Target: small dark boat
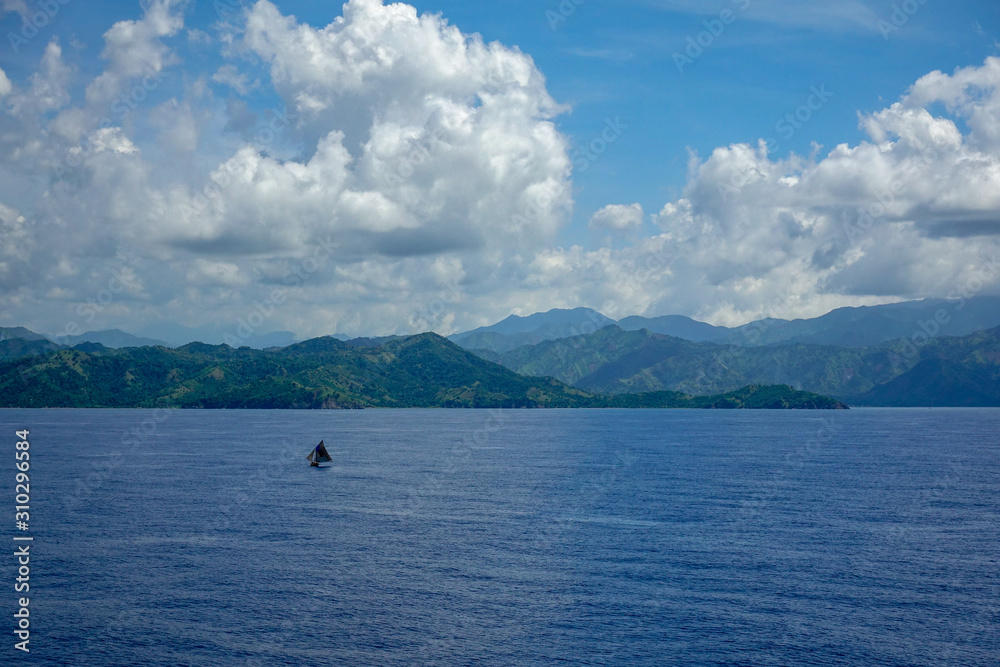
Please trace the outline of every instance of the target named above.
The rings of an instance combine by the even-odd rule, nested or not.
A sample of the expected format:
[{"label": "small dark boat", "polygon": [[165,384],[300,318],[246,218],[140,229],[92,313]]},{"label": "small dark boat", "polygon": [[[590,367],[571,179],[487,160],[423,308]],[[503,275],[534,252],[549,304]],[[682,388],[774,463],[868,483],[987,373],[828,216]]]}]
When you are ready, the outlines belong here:
[{"label": "small dark boat", "polygon": [[332,458],[327,451],[322,440],[306,457],[310,462],[311,467],[324,467],[319,465],[321,463],[325,463],[332,462]]}]

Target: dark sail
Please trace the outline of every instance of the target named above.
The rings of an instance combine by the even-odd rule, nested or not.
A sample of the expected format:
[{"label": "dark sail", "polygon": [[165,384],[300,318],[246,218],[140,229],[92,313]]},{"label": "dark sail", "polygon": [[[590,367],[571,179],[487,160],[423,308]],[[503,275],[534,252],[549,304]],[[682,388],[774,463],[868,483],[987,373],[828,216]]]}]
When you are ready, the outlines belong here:
[{"label": "dark sail", "polygon": [[315,455],[311,460],[319,463],[328,462],[332,462],[332,458],[327,451],[322,440],[311,455]]}]

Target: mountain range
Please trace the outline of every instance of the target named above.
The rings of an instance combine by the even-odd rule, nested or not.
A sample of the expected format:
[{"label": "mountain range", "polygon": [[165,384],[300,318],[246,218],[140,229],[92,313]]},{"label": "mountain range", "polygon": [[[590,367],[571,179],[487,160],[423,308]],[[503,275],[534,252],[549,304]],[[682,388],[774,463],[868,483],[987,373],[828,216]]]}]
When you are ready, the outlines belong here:
[{"label": "mountain range", "polygon": [[697,394],[720,393],[750,384],[786,384],[798,389],[825,394],[854,405],[905,406],[1000,406],[1000,327],[959,337],[946,336],[899,339],[879,346],[855,347],[798,343],[750,347],[704,342],[698,343],[645,330],[631,331],[612,325],[591,334],[548,341],[498,353],[478,349],[477,354],[526,376],[551,376],[583,390],[613,394],[670,390]]},{"label": "mountain range", "polygon": [[[170,322],[162,321],[146,326],[138,332],[139,336],[162,340],[168,347],[179,347],[191,342],[201,342],[209,344],[230,344],[235,347],[244,345],[258,349],[287,346],[300,340],[292,332],[282,331],[259,333],[243,321],[227,327],[215,323],[198,327],[189,327]],[[88,338],[93,342],[103,342]],[[120,347],[112,344],[108,347]]]},{"label": "mountain range", "polygon": [[[290,331],[280,331],[258,334],[247,328],[247,335],[242,336],[238,326],[228,330],[218,326],[187,327],[170,323],[161,323],[143,328],[139,336],[119,329],[109,329],[85,332],[75,335],[52,335],[44,336],[20,327],[18,329],[38,338],[47,338],[52,341],[70,347],[83,343],[97,343],[106,347],[117,348],[154,346],[179,347],[191,342],[202,342],[210,344],[230,343],[237,347],[245,345],[257,349],[265,349],[271,347],[283,347],[299,341],[298,337]],[[341,339],[348,339],[345,335],[337,334]]]},{"label": "mountain range", "polygon": [[[651,318],[634,316],[615,321],[589,308],[557,309],[524,317],[513,315],[493,325],[449,336],[450,346],[524,377],[556,381],[581,393],[568,395],[618,396],[670,392],[691,396],[717,396],[749,386],[783,385],[857,405],[894,406],[1000,406],[1000,297],[925,300],[870,307],[836,309],[818,318],[793,320],[766,319],[729,329],[674,315]],[[40,357],[71,351],[110,360],[113,348],[138,355],[169,354],[169,346],[186,355],[226,335],[218,327],[202,330],[157,325],[162,338],[143,337],[112,329],[52,340],[22,327],[0,328],[0,360]],[[340,334],[298,343],[290,332],[257,335],[249,330],[231,346],[214,345],[221,364],[247,357],[268,362],[324,341],[366,368],[368,356],[388,352],[414,336],[391,336],[350,339]],[[324,388],[336,387],[348,404],[387,405],[388,399],[350,392],[328,378],[315,387],[307,377],[292,382],[328,399]],[[516,391],[492,392],[514,403],[569,405],[551,397],[551,386],[540,403]],[[463,373],[448,372],[447,376],[425,378],[442,386],[462,386]],[[208,340],[177,345],[182,338],[207,331]],[[273,356],[253,357],[262,350]]]},{"label": "mountain range", "polygon": [[645,330],[694,342],[711,342],[749,347],[765,345],[803,343],[858,347],[875,346],[923,331],[932,337],[940,335],[960,336],[1000,326],[1000,296],[980,296],[969,298],[929,299],[876,306],[839,308],[817,318],[789,320],[766,318],[731,328],[704,323],[685,316],[671,315],[651,318],[632,316],[615,321],[589,308],[555,309],[525,317],[511,316],[496,324],[452,335],[450,339],[468,349],[505,352],[521,346],[594,332],[612,323],[627,331]]},{"label": "mountain range", "polygon": [[0,327],[0,342],[10,340],[34,341],[49,340],[47,337],[29,330],[23,327]]},{"label": "mountain range", "polygon": [[502,351],[547,340],[551,340],[573,336],[594,331],[616,322],[591,309],[581,307],[573,309],[553,309],[546,312],[525,316],[511,315],[498,323],[469,331],[451,335],[449,339],[467,349],[486,349],[494,351]]},{"label": "mountain range", "polygon": [[722,395],[697,397],[670,391],[606,396],[573,388],[553,378],[527,378],[481,358],[438,335],[429,333],[354,344],[326,336],[285,347],[267,350],[192,343],[173,350],[162,346],[114,349],[88,342],[76,346],[0,362],[0,407],[48,407],[315,408],[412,407],[553,407],[846,408],[835,400],[783,386],[750,386]]},{"label": "mountain range", "polygon": [[160,339],[137,336],[118,329],[107,329],[109,330],[92,331],[73,336],[65,336],[55,339],[62,344],[71,347],[83,343],[95,343],[110,348],[142,347],[149,346],[168,346],[167,342]]},{"label": "mountain range", "polygon": [[[979,296],[970,298],[930,299],[877,306],[836,309],[817,318],[789,320],[766,318],[736,327],[716,326],[679,315],[652,317],[630,316],[617,321],[589,308],[555,309],[526,316],[512,315],[492,325],[450,335],[449,339],[467,349],[503,352],[522,346],[594,332],[613,323],[627,331],[645,330],[695,342],[713,342],[751,347],[784,343],[813,343],[857,347],[872,346],[912,335],[928,322],[936,330],[929,335],[962,335],[1000,326],[1000,297]],[[159,345],[178,347],[193,342],[251,347],[257,349],[288,346],[301,340],[291,331],[258,333],[248,325],[188,327],[170,322],[156,322],[133,334],[117,329],[85,332],[74,336],[45,336],[20,327],[0,330],[0,338],[47,339],[69,346],[89,341],[113,348]],[[336,332],[333,337],[346,341],[353,337]]]}]

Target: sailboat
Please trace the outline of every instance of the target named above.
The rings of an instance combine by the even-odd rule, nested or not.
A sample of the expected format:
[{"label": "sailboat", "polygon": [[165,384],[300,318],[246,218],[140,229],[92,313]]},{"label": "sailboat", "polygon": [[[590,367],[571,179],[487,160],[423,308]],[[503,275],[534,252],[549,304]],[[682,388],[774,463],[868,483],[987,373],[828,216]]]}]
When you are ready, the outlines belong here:
[{"label": "sailboat", "polygon": [[322,467],[318,464],[332,462],[332,458],[327,451],[322,440],[306,457],[310,462],[311,467]]}]

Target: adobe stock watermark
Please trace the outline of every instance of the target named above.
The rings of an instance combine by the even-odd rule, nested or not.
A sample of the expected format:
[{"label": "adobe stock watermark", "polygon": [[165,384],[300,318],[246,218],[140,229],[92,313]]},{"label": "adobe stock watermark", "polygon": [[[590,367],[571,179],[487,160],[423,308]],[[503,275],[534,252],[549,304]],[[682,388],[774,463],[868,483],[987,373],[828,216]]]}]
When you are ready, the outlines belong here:
[{"label": "adobe stock watermark", "polygon": [[246,8],[245,0],[213,0],[213,7],[217,17],[221,20],[227,20],[232,14],[240,12]]},{"label": "adobe stock watermark", "polygon": [[769,305],[764,307],[760,312],[766,316],[757,319],[750,323],[743,329],[745,340],[747,345],[754,346],[760,343],[763,337],[765,332],[780,325],[783,321],[776,321],[765,314],[770,313],[781,312],[782,306],[786,309],[790,308],[794,305],[790,295],[783,292],[779,292]]},{"label": "adobe stock watermark", "polygon": [[528,201],[516,212],[511,215],[509,229],[512,233],[520,233],[530,228],[533,223],[537,222],[542,214],[561,194],[561,187],[547,184],[533,192]]},{"label": "adobe stock watermark", "polygon": [[[275,287],[264,301],[255,301],[251,310],[246,316],[237,318],[236,326],[232,332],[224,333],[222,337],[223,343],[237,349],[245,344],[276,311],[279,306],[286,302],[287,294],[285,289]],[[281,280],[286,286],[295,287],[303,285],[310,275],[316,272],[332,258],[334,250],[340,246],[329,236],[319,241],[308,256],[296,262]]]},{"label": "adobe stock watermark", "polygon": [[[286,300],[287,295],[285,289],[274,287],[265,299],[253,302],[252,307],[245,316],[237,318],[234,330],[223,334],[223,343],[235,348],[243,346]],[[235,164],[228,159],[222,166],[211,174],[208,183],[187,203],[180,205],[181,213],[189,217],[197,217],[233,185],[234,179],[247,171],[247,165],[242,161]],[[317,242],[310,254],[296,262],[282,279],[283,284],[289,287],[301,286],[305,281],[331,258],[335,249],[340,246],[328,235]],[[296,114],[289,113],[287,109],[268,109],[271,117],[265,126],[256,131],[251,143],[256,147],[265,147],[275,142],[296,118]]]},{"label": "adobe stock watermark", "polygon": [[95,145],[107,135],[107,131],[124,121],[138,106],[148,98],[149,94],[158,88],[165,77],[164,71],[147,68],[142,79],[128,90],[118,95],[109,106],[111,114],[102,118],[97,127],[97,131],[88,133],[82,143],[67,150],[65,159],[53,166],[54,177],[57,181],[81,165],[86,157],[99,151],[102,146]]},{"label": "adobe stock watermark", "polygon": [[[104,287],[98,290],[96,294],[77,306],[76,312],[83,320],[85,324],[93,323],[97,316],[109,307],[121,293],[127,290],[135,281],[135,274],[133,266],[139,257],[133,253],[128,253],[123,257],[123,261],[116,269],[112,269]],[[61,332],[53,334],[49,337],[54,343],[65,344],[68,337],[80,335],[83,331],[79,322],[70,319],[64,326]]]},{"label": "adobe stock watermark", "polygon": [[105,457],[97,460],[86,475],[80,475],[77,479],[75,487],[64,499],[65,510],[73,510],[84,500],[102,486],[128,458],[146,444],[148,440],[156,434],[161,424],[173,415],[173,410],[163,407],[141,412],[149,413],[138,425],[122,433],[118,447],[114,449]]},{"label": "adobe stock watermark", "polygon": [[427,306],[419,309],[410,317],[409,323],[413,332],[418,333],[434,330],[443,320],[450,307],[462,301],[463,294],[459,286],[454,281],[445,281],[439,296],[430,301]]},{"label": "adobe stock watermark", "polygon": [[[213,201],[217,200],[232,186],[235,178],[247,173],[248,165],[242,161],[226,160],[220,169],[213,171],[204,187],[194,195],[190,202],[181,204],[180,212],[189,218],[198,218]],[[278,306],[285,302],[286,294],[284,289],[274,288],[265,299],[253,302],[252,307],[246,316],[237,318],[234,330],[223,334],[223,342],[237,349],[245,344],[273,314]],[[332,256],[332,250],[339,246],[328,236],[317,244],[310,255],[297,262],[283,278],[283,283],[288,286],[299,286]],[[265,147],[273,143],[290,125],[297,116],[285,110],[268,109],[271,117],[265,126],[257,130],[250,143],[256,147]]]},{"label": "adobe stock watermark", "polygon": [[[923,490],[913,504],[925,509],[933,503],[942,500],[946,493],[955,489],[969,473],[969,466],[962,462],[953,462],[949,464],[950,471],[936,477],[933,484]],[[888,524],[882,533],[888,539],[902,541],[918,533],[937,535],[937,530],[920,522],[908,521],[904,524]]]},{"label": "adobe stock watermark", "polygon": [[274,452],[269,465],[255,466],[253,473],[246,477],[241,489],[227,488],[221,490],[214,506],[211,519],[207,524],[208,530],[197,538],[198,542],[212,543],[218,540],[217,533],[230,529],[239,519],[241,514],[258,499],[261,492],[274,488],[275,484],[287,479],[287,470],[284,462],[301,458],[300,446],[286,439],[282,441],[280,451]]},{"label": "adobe stock watermark", "polygon": [[552,341],[553,345],[551,349],[553,355],[561,361],[565,360],[569,353],[587,347],[586,335],[594,333],[609,324],[599,318],[593,310],[586,313],[587,320],[578,325],[574,324],[570,326],[567,335]]},{"label": "adobe stock watermark", "polygon": [[422,475],[420,484],[410,491],[410,501],[404,511],[409,515],[421,510],[429,497],[441,494],[445,486],[445,480],[454,476],[459,469],[469,463],[472,459],[474,448],[488,446],[495,436],[505,425],[510,416],[510,409],[492,408],[485,412],[483,423],[470,434],[465,435],[460,442],[452,447],[441,470],[427,472]]},{"label": "adobe stock watermark", "polygon": [[[242,162],[234,165],[232,160],[228,160],[223,163],[223,168],[216,170],[210,174],[209,181],[193,198],[190,204],[182,203],[179,208],[182,214],[190,217],[196,216],[205,210],[213,200],[217,199],[233,184],[233,177],[244,174],[248,169],[248,165]],[[297,116],[284,110],[269,109],[272,116],[266,126],[258,130],[254,136],[252,144],[256,147],[265,147],[274,142]]]},{"label": "adobe stock watermark", "polygon": [[888,188],[876,193],[876,200],[865,206],[856,209],[857,217],[852,223],[851,216],[846,210],[843,214],[844,219],[843,230],[851,244],[859,238],[864,236],[874,225],[876,221],[888,215],[890,207],[905,188],[906,182],[911,182],[920,175],[922,169],[927,169],[938,161],[939,155],[935,150],[928,155],[923,155],[915,162],[909,165],[905,171],[906,180],[900,177],[894,178],[890,183]]},{"label": "adobe stock watermark", "polygon": [[581,485],[579,492],[575,494],[566,502],[559,504],[557,508],[562,516],[553,516],[544,524],[539,524],[528,543],[533,551],[550,549],[570,531],[570,526],[586,512],[595,510],[599,502],[607,496],[619,483],[620,479],[628,473],[639,460],[639,456],[627,450],[615,450],[613,459],[596,479],[588,481]]},{"label": "adobe stock watermark", "polygon": [[[814,116],[834,96],[825,83],[818,86],[814,85],[810,87],[809,94],[801,105],[777,120],[774,126],[776,132],[786,141],[791,140],[799,130],[803,128]],[[755,180],[755,176],[763,176],[757,168],[749,168],[735,175],[727,181],[718,183],[717,188],[723,201],[727,201],[731,195],[738,194],[742,189]],[[782,148],[779,141],[773,137],[764,140],[768,154],[774,154]]]},{"label": "adobe stock watermark", "polygon": [[757,485],[756,489],[750,497],[740,502],[739,515],[741,520],[747,522],[760,522],[763,512],[781,492],[789,475],[800,473],[810,461],[814,461],[818,455],[834,438],[837,432],[834,415],[827,415],[821,418],[815,436],[785,455],[783,465],[773,471],[769,479]]},{"label": "adobe stock watermark", "polygon": [[[947,309],[942,308],[935,311],[933,318],[923,321],[918,321],[916,330],[909,336],[903,339],[903,347],[899,352],[893,351],[889,353],[889,359],[895,369],[919,359],[920,350],[939,334],[942,327],[951,322],[952,317]],[[961,311],[965,306],[967,301],[973,298],[987,286],[993,283],[1000,275],[1000,258],[996,253],[991,257],[982,256],[980,265],[971,277],[958,287],[950,291],[946,298],[950,303],[951,309],[955,312]]]},{"label": "adobe stock watermark", "polygon": [[[661,243],[657,249],[644,252],[633,266],[633,270],[618,284],[628,296],[644,292],[646,286],[655,276],[660,275],[669,268],[672,263],[681,254],[678,250],[671,248],[669,250],[666,243]],[[615,308],[619,304],[615,303]]]},{"label": "adobe stock watermark", "polygon": [[[822,84],[818,87],[814,85],[810,89],[810,93],[805,102],[792,112],[787,114],[775,124],[775,129],[786,141],[791,139],[795,133],[813,118],[814,113],[823,108],[827,101],[833,97],[833,93],[827,89],[826,84]],[[776,144],[774,150],[777,150],[781,146]]]},{"label": "adobe stock watermark", "polygon": [[925,5],[927,4],[928,0],[904,0],[898,4],[894,3],[891,7],[892,11],[888,19],[879,19],[876,23],[876,27],[881,33],[886,41],[888,40],[891,34],[898,31],[909,22],[914,15]]},{"label": "adobe stock watermark", "polygon": [[608,150],[609,146],[618,140],[629,126],[621,121],[617,115],[614,119],[606,118],[604,128],[584,146],[576,148],[570,155],[574,167],[582,173],[586,171],[590,166],[595,161]]},{"label": "adobe stock watermark", "polygon": [[424,141],[416,142],[405,154],[398,158],[394,168],[388,177],[388,182],[398,186],[408,180],[416,173],[418,168],[426,163],[431,157],[433,148],[445,139],[445,133],[440,129],[435,129]]},{"label": "adobe stock watermark", "polygon": [[28,16],[22,16],[23,21],[20,33],[8,32],[8,40],[15,54],[19,53],[20,49],[30,41],[59,14],[61,7],[67,5],[72,0],[36,0],[37,10],[29,9]]},{"label": "adobe stock watermark", "polygon": [[686,67],[691,65],[715,44],[716,40],[726,31],[727,27],[735,22],[738,16],[737,12],[746,11],[751,5],[751,0],[731,0],[736,7],[736,11],[728,8],[721,10],[716,18],[703,20],[702,25],[706,28],[693,36],[689,35],[686,39],[687,45],[683,52],[677,51],[673,52],[672,57],[675,65],[679,73],[683,74]]},{"label": "adobe stock watermark", "polygon": [[[633,265],[633,271],[617,284],[626,298],[644,291],[648,283],[668,269],[672,263],[680,254],[677,250],[670,248],[664,243],[656,249],[644,253]],[[587,348],[586,337],[611,324],[600,318],[596,312],[588,310],[584,321],[570,326],[566,335],[552,341],[551,353],[563,362],[571,352]],[[617,310],[619,305],[617,299],[603,305],[602,310]]]},{"label": "adobe stock watermark", "polygon": [[571,16],[572,16],[579,7],[586,3],[587,0],[561,0],[556,9],[557,10],[546,10],[545,17],[551,30],[555,30]]}]

